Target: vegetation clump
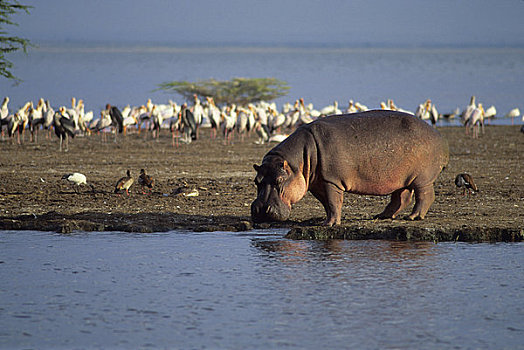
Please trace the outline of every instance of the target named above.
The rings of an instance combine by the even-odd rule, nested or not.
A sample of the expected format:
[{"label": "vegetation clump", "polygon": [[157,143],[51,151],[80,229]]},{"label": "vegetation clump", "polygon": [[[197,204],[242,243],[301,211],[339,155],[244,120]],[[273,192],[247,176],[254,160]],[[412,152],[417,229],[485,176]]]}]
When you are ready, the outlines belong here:
[{"label": "vegetation clump", "polygon": [[11,36],[5,29],[5,25],[18,25],[9,18],[21,10],[29,14],[29,10],[32,6],[23,5],[16,1],[2,0],[0,3],[0,75],[8,79],[13,80],[20,83],[20,79],[14,76],[11,71],[13,64],[6,58],[6,54],[22,49],[25,53],[31,44],[29,40],[15,36]]},{"label": "vegetation clump", "polygon": [[217,105],[224,104],[229,105],[231,104],[244,105],[261,101],[270,101],[286,95],[289,91],[289,87],[286,82],[273,78],[234,78],[228,81],[222,81],[211,79],[196,82],[180,81],[165,82],[160,84],[157,90],[163,90],[167,92],[174,92],[189,100],[195,95],[201,98],[212,97]]}]

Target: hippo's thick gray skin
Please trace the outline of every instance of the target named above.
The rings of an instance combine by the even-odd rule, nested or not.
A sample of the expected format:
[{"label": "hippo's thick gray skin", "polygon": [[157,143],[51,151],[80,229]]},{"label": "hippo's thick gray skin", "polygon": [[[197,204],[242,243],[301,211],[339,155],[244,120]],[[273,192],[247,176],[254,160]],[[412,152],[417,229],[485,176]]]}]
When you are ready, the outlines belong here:
[{"label": "hippo's thick gray skin", "polygon": [[434,200],[434,182],[449,160],[448,144],[434,128],[410,114],[381,110],[374,110],[361,113],[325,117],[300,127],[289,137],[266,154],[260,166],[254,165],[257,174],[255,180],[258,196],[251,206],[253,222],[282,221],[289,217],[292,205],[300,200],[308,190],[324,205],[327,216],[324,225],[340,224],[343,192],[371,195],[391,195],[391,201],[377,218],[395,218],[412,200],[415,194],[415,204],[409,219],[423,219]]}]

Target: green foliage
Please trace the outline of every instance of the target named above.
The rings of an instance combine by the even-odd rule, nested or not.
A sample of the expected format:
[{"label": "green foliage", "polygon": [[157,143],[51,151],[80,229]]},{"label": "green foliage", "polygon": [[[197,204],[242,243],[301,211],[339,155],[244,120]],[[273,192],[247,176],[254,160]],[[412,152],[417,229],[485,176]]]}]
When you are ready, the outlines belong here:
[{"label": "green foliage", "polygon": [[229,104],[246,105],[250,103],[261,101],[270,101],[286,95],[290,89],[287,83],[274,78],[235,78],[228,81],[219,81],[212,79],[197,82],[177,81],[161,83],[157,90],[163,90],[167,92],[175,92],[189,100],[196,94],[201,98],[212,97],[217,105],[222,104]]},{"label": "green foliage", "polygon": [[8,79],[14,80],[16,83],[21,81],[10,72],[14,65],[6,58],[6,54],[22,49],[25,53],[31,44],[28,39],[21,38],[14,36],[10,36],[5,29],[5,26],[10,25],[18,25],[10,19],[12,15],[16,14],[18,12],[23,11],[29,14],[29,10],[31,6],[22,5],[17,0],[0,0],[0,75]]}]

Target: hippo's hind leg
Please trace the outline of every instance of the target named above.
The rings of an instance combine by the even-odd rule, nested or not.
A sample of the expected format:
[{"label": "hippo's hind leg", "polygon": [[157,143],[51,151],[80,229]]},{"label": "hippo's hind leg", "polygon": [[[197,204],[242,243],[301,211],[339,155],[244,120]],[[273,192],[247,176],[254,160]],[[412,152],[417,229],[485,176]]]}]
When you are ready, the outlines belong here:
[{"label": "hippo's hind leg", "polygon": [[323,224],[323,225],[328,226],[339,225],[341,222],[341,213],[343,201],[343,191],[339,189],[335,186],[331,184],[327,183],[321,190],[310,189],[311,193],[321,202],[326,212],[327,217]]},{"label": "hippo's hind leg", "polygon": [[415,197],[415,205],[412,212],[408,217],[411,220],[420,219],[424,219],[424,218],[430,207],[434,201],[435,197],[433,183],[428,184],[422,187],[414,187]]},{"label": "hippo's hind leg", "polygon": [[382,219],[393,219],[403,210],[411,203],[413,196],[413,190],[406,188],[400,189],[392,193],[390,203],[386,207],[383,212],[375,216],[375,218]]}]

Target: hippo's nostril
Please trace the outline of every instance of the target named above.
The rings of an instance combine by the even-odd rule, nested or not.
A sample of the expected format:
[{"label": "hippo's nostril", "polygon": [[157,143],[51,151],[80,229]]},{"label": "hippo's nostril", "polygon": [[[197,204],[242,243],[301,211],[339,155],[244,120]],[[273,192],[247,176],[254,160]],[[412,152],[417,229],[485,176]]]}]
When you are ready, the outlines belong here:
[{"label": "hippo's nostril", "polygon": [[254,201],[251,208],[252,214],[254,216],[258,216],[262,213],[263,207],[262,203],[258,202],[260,201]]}]

